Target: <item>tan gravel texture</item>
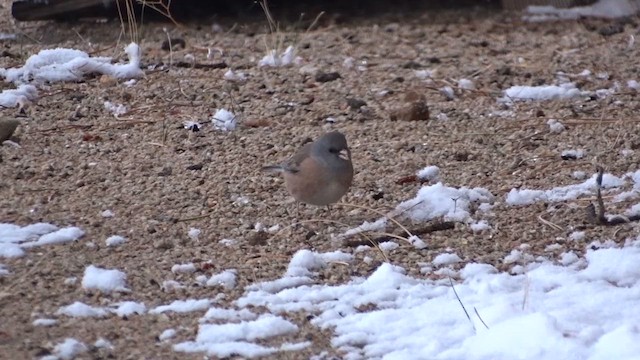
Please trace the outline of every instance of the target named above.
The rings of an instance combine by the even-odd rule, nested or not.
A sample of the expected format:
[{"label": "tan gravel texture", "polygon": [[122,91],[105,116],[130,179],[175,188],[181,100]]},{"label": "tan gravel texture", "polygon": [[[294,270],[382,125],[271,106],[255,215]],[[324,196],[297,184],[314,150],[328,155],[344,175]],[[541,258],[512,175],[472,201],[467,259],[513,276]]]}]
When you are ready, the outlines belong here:
[{"label": "tan gravel texture", "polygon": [[[225,63],[248,76],[245,82],[233,83],[222,78],[227,69],[156,67],[133,87],[99,76],[77,83],[41,85],[39,99],[20,114],[17,109],[0,109],[0,117],[22,117],[23,123],[15,133],[21,147],[0,146],[0,221],[24,225],[40,222],[81,227],[87,234],[77,243],[31,249],[26,257],[2,260],[12,273],[0,280],[0,359],[27,359],[48,353],[56,343],[70,336],[91,344],[100,336],[114,344],[113,352],[93,350],[83,359],[202,359],[202,354],[173,353],[169,344],[194,337],[201,313],[134,316],[128,319],[80,320],[62,318],[56,327],[33,327],[31,322],[77,300],[98,306],[124,299],[144,302],[148,308],[180,299],[213,297],[224,292],[223,306],[240,297],[246,284],[281,277],[292,254],[301,249],[354,251],[331,240],[331,236],[379,216],[371,211],[345,206],[334,206],[331,212],[303,206],[299,217],[279,178],[261,173],[259,167],[284,160],[308,139],[335,128],[345,133],[350,143],[356,173],[353,187],[343,202],[385,211],[414,196],[421,185],[414,181],[400,181],[428,165],[440,166],[442,181],[449,186],[486,187],[500,201],[487,218],[493,230],[475,234],[465,225],[421,236],[430,247],[421,251],[404,244],[388,254],[390,261],[405,268],[410,275],[424,278],[419,265],[450,248],[466,262],[486,262],[507,270],[501,259],[522,244],[530,244],[530,254],[554,257],[569,248],[581,253],[589,241],[610,239],[620,242],[639,233],[636,223],[602,228],[588,224],[583,211],[593,197],[563,203],[510,207],[504,204],[505,194],[514,187],[542,189],[579,182],[570,176],[576,169],[592,174],[598,163],[617,176],[638,169],[640,147],[637,92],[626,88],[626,80],[638,78],[638,45],[629,47],[629,38],[638,34],[636,16],[621,23],[625,31],[605,37],[597,31],[611,23],[598,20],[532,24],[522,23],[512,14],[467,10],[327,22],[307,33],[283,24],[279,36],[269,35],[266,20],[234,24],[237,19],[220,19],[224,32],[213,33],[210,25],[145,25],[140,32],[144,65],[174,64],[192,53],[197,64]],[[97,56],[125,57],[122,49],[129,40],[128,34],[119,39],[120,23],[14,23],[7,18],[9,1],[3,0],[0,32],[19,33],[18,40],[4,40],[0,67],[21,66],[28,56],[44,48],[75,47]],[[516,103],[511,112],[496,101],[503,89],[515,85],[552,84],[558,71],[566,72],[584,91],[621,86],[617,94],[604,98]],[[125,271],[132,293],[104,295],[63,283],[67,277],[80,277],[90,264]],[[299,352],[279,354],[272,358],[303,359],[326,350],[338,359],[341,355],[330,347],[330,332],[311,327],[305,314],[289,314],[302,330],[286,341],[312,340],[314,345]],[[196,262],[199,274],[210,275],[232,267],[238,269],[238,285],[232,290],[192,286],[194,274],[172,275],[171,265]],[[377,252],[359,253],[353,265],[334,264],[322,272],[319,283],[344,283],[354,275],[369,275],[382,259]],[[265,44],[295,44],[304,64],[279,68],[259,68],[256,63],[265,53]],[[240,116],[240,127],[232,132],[217,131],[209,124],[193,135],[181,127],[184,120],[205,121],[219,108],[227,108]],[[431,121],[390,121],[390,111],[406,105],[405,94],[411,90],[425,95]],[[187,47],[161,51],[165,26],[171,37],[184,39]],[[104,100],[127,105],[129,112],[118,119],[104,109]],[[279,225],[285,230],[266,237],[256,233],[256,224]],[[163,291],[160,283],[173,278],[190,285],[174,292]],[[585,149],[585,158],[563,162],[561,150]],[[163,344],[156,339],[165,328],[178,328],[177,338]],[[130,240],[116,248],[104,246],[106,237],[116,234]],[[552,135],[546,121],[559,118],[568,130]],[[586,230],[586,242],[562,241],[575,229]],[[319,83],[312,68],[323,73],[339,72],[339,79]],[[432,84],[416,77],[414,70],[436,70]],[[456,87],[458,78],[474,80],[477,90],[463,90]],[[450,101],[437,90],[447,84],[455,88],[456,98]],[[632,202],[609,204],[609,213],[624,211]],[[187,237],[191,226],[203,230],[198,242]],[[564,248],[545,253],[546,245],[561,242]],[[576,75],[586,68],[594,74],[590,80]],[[425,226],[400,219],[410,230]],[[220,239],[236,239],[234,247],[218,243]],[[208,61],[206,48],[221,49]],[[343,66],[346,57],[353,57],[353,69]],[[635,149],[634,155],[622,157],[621,149]],[[362,261],[364,254],[377,259],[372,265]],[[101,217],[103,210],[114,211],[114,218]],[[539,217],[558,225],[558,229],[544,224]],[[282,337],[264,343],[281,344]]]}]

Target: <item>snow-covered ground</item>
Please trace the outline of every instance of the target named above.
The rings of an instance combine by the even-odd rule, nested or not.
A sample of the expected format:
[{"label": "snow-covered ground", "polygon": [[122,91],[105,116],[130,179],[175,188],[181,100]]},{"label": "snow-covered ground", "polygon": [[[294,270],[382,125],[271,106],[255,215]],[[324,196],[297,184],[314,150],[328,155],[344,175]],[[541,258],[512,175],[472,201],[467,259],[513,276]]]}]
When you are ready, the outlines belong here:
[{"label": "snow-covered ground", "polygon": [[[508,274],[488,264],[468,263],[461,268],[455,267],[461,260],[455,252],[442,254],[420,268],[425,277],[417,278],[406,275],[406,269],[385,262],[366,278],[355,277],[341,285],[327,285],[318,279],[317,272],[332,262],[354,263],[354,255],[345,252],[318,253],[303,249],[292,256],[287,270],[280,279],[249,285],[230,308],[219,306],[220,297],[181,300],[151,308],[136,301],[114,302],[104,306],[90,306],[79,300],[70,304],[61,304],[56,312],[34,320],[33,326],[57,326],[71,318],[123,316],[155,316],[168,312],[181,314],[198,311],[203,313],[197,334],[191,340],[172,343],[176,352],[199,352],[218,357],[237,355],[249,358],[308,347],[308,341],[269,346],[258,344],[259,340],[299,332],[299,327],[287,317],[290,312],[304,312],[310,316],[312,325],[332,331],[331,345],[343,352],[346,359],[570,359],[638,359],[640,355],[640,308],[636,307],[640,289],[640,242],[639,238],[629,238],[622,247],[610,241],[585,243],[586,255],[582,257],[568,251],[555,258],[534,258],[526,253],[526,246],[515,250],[503,260],[513,266]],[[477,226],[468,209],[474,203],[490,209],[494,198],[484,189],[455,189],[438,184],[423,187],[416,198],[400,204],[398,210],[411,209],[410,217],[422,219],[443,216]],[[22,227],[10,224],[0,224],[0,253],[3,258],[24,256],[29,248],[72,241],[87,241],[81,228],[59,228],[49,224],[36,224]],[[525,206],[540,200],[563,201],[593,192],[596,181],[592,177],[584,183],[546,190],[513,189],[503,200],[511,206]],[[78,286],[108,294],[115,291],[136,293],[127,287],[125,272],[118,269],[104,269],[89,264]],[[56,357],[70,358],[87,351],[88,347],[70,335],[53,349]],[[208,286],[236,287],[235,270],[228,269],[208,279],[201,275],[192,279]],[[615,189],[630,181],[636,197],[640,191],[640,172],[621,177],[605,174],[603,184],[605,188]],[[193,264],[175,264],[170,272],[192,274]],[[171,342],[176,330],[167,328],[159,337],[163,342]],[[567,241],[584,241],[584,233],[569,234]],[[3,265],[4,276],[11,276],[11,269]],[[492,229],[486,218],[482,223],[486,231]],[[453,194],[459,199],[455,206],[449,200]],[[255,313],[255,308],[265,308],[267,312]]]},{"label": "snow-covered ground", "polygon": [[[352,261],[352,255],[340,252],[324,254],[303,250],[293,255],[287,272],[281,279],[249,285],[231,309],[217,307],[215,298],[181,300],[147,310],[144,304],[135,302],[115,303],[105,307],[94,307],[78,302],[63,306],[55,313],[34,321],[34,326],[56,326],[74,317],[153,316],[165,312],[184,313],[194,311],[204,311],[197,334],[192,340],[175,343],[173,349],[179,352],[201,352],[222,358],[234,354],[251,357],[304,348],[309,342],[285,343],[278,347],[262,346],[255,341],[283,334],[296,334],[298,326],[286,318],[288,312],[305,312],[312,316],[312,325],[333,330],[332,345],[344,352],[347,359],[497,359],[637,359],[640,352],[640,308],[636,307],[640,289],[640,238],[630,240],[621,248],[609,243],[588,251],[583,259],[570,252],[557,259],[536,259],[519,266],[519,275],[500,272],[490,265],[471,262],[458,271],[448,271],[455,280],[425,280],[407,276],[402,268],[386,263],[366,278],[355,278],[343,285],[325,285],[315,278],[315,272],[333,260]],[[106,291],[123,291],[123,274],[116,270],[103,270],[89,265],[80,286]],[[72,358],[71,354],[87,351],[87,346],[70,337],[57,346],[54,352],[62,358]],[[458,256],[445,256],[431,264],[433,274],[460,260]],[[8,231],[3,224],[2,239],[24,229]],[[264,306],[269,312],[259,314],[252,311],[255,306]],[[161,337],[163,341],[170,341],[172,332],[168,328]]]}]

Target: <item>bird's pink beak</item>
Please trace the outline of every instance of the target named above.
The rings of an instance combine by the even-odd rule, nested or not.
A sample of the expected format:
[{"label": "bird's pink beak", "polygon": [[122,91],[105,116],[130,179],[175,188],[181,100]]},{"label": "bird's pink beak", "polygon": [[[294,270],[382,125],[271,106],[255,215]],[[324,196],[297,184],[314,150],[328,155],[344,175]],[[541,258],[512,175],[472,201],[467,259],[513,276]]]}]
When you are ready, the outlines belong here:
[{"label": "bird's pink beak", "polygon": [[344,160],[349,161],[350,159],[350,153],[348,149],[344,149],[339,152],[338,157]]}]

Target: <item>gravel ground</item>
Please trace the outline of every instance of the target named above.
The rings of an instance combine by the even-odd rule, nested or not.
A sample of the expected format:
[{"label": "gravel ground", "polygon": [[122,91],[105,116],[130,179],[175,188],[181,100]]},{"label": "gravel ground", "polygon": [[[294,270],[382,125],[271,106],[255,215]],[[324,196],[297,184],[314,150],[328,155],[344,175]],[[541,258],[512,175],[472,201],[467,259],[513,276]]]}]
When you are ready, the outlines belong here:
[{"label": "gravel ground", "polygon": [[[152,359],[200,359],[203,355],[174,353],[169,344],[194,337],[200,313],[91,320],[64,320],[54,327],[32,327],[33,319],[77,300],[96,305],[127,299],[144,302],[148,308],[180,299],[212,297],[224,292],[226,305],[241,295],[245,285],[282,276],[292,254],[301,249],[353,252],[353,248],[332,240],[332,236],[379,216],[370,210],[338,205],[329,213],[309,206],[297,211],[279,178],[260,172],[260,166],[285,160],[304,142],[334,128],[347,134],[356,170],[353,188],[342,202],[386,211],[415,195],[421,184],[410,177],[427,165],[437,165],[447,186],[486,187],[499,201],[487,219],[493,229],[476,234],[460,223],[452,229],[421,235],[429,247],[421,251],[405,244],[387,254],[392,263],[404,267],[411,276],[422,277],[418,263],[429,261],[446,249],[452,249],[466,262],[486,262],[505,270],[504,256],[526,243],[532,255],[553,256],[569,249],[582,253],[586,244],[566,241],[561,249],[545,252],[546,246],[578,229],[586,231],[586,241],[611,239],[619,242],[639,232],[635,223],[603,228],[587,223],[584,210],[593,197],[568,202],[517,207],[506,206],[503,198],[514,187],[541,189],[576,183],[573,171],[594,172],[596,164],[619,176],[638,169],[638,96],[625,82],[638,77],[638,47],[628,43],[636,33],[638,17],[614,22],[596,20],[527,24],[508,14],[466,10],[337,22],[325,21],[314,31],[285,31],[269,36],[266,20],[239,24],[221,18],[222,32],[213,32],[210,26],[146,25],[139,32],[144,64],[156,67],[131,88],[101,75],[81,82],[40,86],[40,98],[23,112],[24,121],[16,133],[21,147],[0,146],[0,221],[24,225],[40,222],[81,227],[87,234],[77,243],[33,249],[25,257],[1,260],[12,272],[0,280],[0,359],[26,359],[48,354],[54,344],[69,336],[91,344],[100,336],[114,343],[113,351],[93,350],[85,358]],[[21,66],[28,56],[48,47],[78,48],[97,56],[123,57],[128,35],[119,38],[120,23],[12,23],[8,18],[9,1],[4,0],[0,32],[19,33],[18,40],[4,40],[0,67]],[[511,85],[553,84],[562,71],[584,91],[620,87],[613,96],[519,103],[508,109],[496,100]],[[80,277],[88,264],[125,271],[131,293],[105,295],[63,283],[70,276]],[[199,274],[210,275],[229,268],[238,268],[238,285],[230,290],[193,286],[171,291],[162,288],[163,281],[172,279],[191,283],[193,275],[171,274],[173,264],[195,262]],[[330,334],[311,326],[304,314],[289,314],[302,330],[284,341],[312,340],[313,345],[299,352],[279,354],[273,358],[307,358],[322,351],[340,357],[330,346]],[[240,116],[239,128],[231,132],[220,132],[207,123],[198,134],[182,129],[183,120],[205,121],[219,108],[227,108]],[[341,283],[356,275],[369,275],[383,259],[375,252],[369,252],[377,261],[331,266],[321,275],[325,283]],[[259,68],[256,62],[275,44],[295,45],[303,64],[289,67]],[[423,93],[430,111],[430,121],[393,119],[396,109],[406,107],[412,92]],[[225,63],[229,68],[165,67],[160,65],[189,61],[189,53],[197,64]],[[128,113],[116,118],[102,105],[106,101],[127,105]],[[164,51],[165,27],[172,38],[184,39],[186,46]],[[228,68],[246,73],[247,81],[231,83],[222,77]],[[130,239],[121,247],[105,247],[105,239],[115,233]],[[170,326],[180,330],[172,342],[158,342],[157,335]],[[561,150],[584,149],[583,159],[561,160]],[[563,122],[567,131],[552,134],[546,121],[553,118]],[[269,236],[255,230],[258,223],[268,227],[279,224],[283,230]],[[468,91],[457,87],[459,78],[472,79],[477,89]],[[610,213],[624,211],[632,202],[607,204]],[[435,70],[430,82],[415,75],[418,70]],[[456,92],[452,101],[438,90],[447,84]],[[197,241],[186,235],[192,226],[203,231]],[[0,109],[0,116],[17,117],[17,109]],[[411,231],[426,226],[400,219]],[[207,48],[219,48],[213,59],[206,59]],[[332,81],[319,75],[335,72],[340,76]],[[612,34],[603,30],[615,25],[623,31]],[[235,246],[220,244],[220,239],[235,239]],[[621,156],[622,149],[636,150],[633,156]],[[102,211],[111,210],[116,216],[103,218]],[[345,66],[345,58],[353,58],[353,67]],[[585,69],[593,74],[588,77],[578,75]]]}]

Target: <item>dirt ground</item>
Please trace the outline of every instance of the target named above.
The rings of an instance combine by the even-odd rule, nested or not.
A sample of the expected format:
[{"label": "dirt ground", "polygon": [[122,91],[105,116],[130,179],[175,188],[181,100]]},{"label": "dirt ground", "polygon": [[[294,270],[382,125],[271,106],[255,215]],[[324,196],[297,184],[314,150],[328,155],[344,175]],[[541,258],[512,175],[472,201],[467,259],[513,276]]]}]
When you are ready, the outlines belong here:
[{"label": "dirt ground", "polygon": [[[387,256],[414,277],[425,277],[418,266],[450,248],[466,262],[485,262],[507,270],[502,258],[522,244],[530,245],[529,254],[553,257],[570,249],[582,254],[590,241],[611,239],[620,242],[639,233],[635,223],[606,227],[588,224],[584,210],[593,197],[569,202],[513,207],[504,204],[505,195],[513,188],[545,189],[579,182],[571,177],[574,170],[592,174],[598,164],[617,176],[638,169],[640,145],[637,93],[626,86],[627,80],[638,79],[639,46],[630,46],[630,38],[637,35],[637,17],[620,21],[583,20],[558,23],[523,23],[514,14],[465,10],[336,21],[328,14],[312,32],[293,30],[284,23],[278,36],[269,34],[266,20],[238,23],[236,19],[217,19],[222,31],[215,32],[210,25],[145,24],[139,31],[146,76],[132,87],[99,76],[77,83],[62,83],[40,86],[40,98],[20,115],[17,109],[0,109],[0,116],[22,116],[24,121],[16,133],[21,147],[0,146],[0,221],[22,225],[43,222],[82,228],[87,234],[77,243],[31,249],[26,257],[2,260],[12,274],[0,278],[0,359],[28,359],[50,353],[52,345],[70,336],[91,345],[99,336],[113,342],[114,350],[93,350],[82,358],[153,359],[200,359],[202,354],[173,353],[170,344],[194,338],[201,313],[83,320],[62,319],[56,327],[33,327],[31,322],[77,300],[96,305],[122,300],[140,301],[151,307],[179,299],[206,298],[224,292],[226,305],[239,297],[247,284],[281,277],[292,254],[301,249],[352,252],[354,248],[331,241],[331,236],[379,216],[369,210],[336,205],[331,212],[303,206],[299,217],[279,178],[259,172],[262,165],[283,161],[308,139],[335,128],[345,133],[350,143],[356,172],[353,187],[342,202],[385,211],[414,196],[422,184],[406,178],[428,165],[438,165],[445,185],[487,188],[498,199],[488,220],[493,229],[475,234],[463,223],[452,229],[421,235],[429,247],[420,251],[404,243]],[[19,34],[16,40],[2,40],[0,67],[16,67],[41,49],[59,47],[78,48],[95,56],[126,57],[122,50],[131,38],[120,34],[120,22],[14,23],[9,18],[10,1],[2,1],[0,32]],[[509,109],[496,100],[511,85],[552,85],[562,71],[583,90],[610,89],[617,81],[621,88],[612,96],[538,102],[519,102]],[[70,276],[81,278],[86,265],[124,270],[132,293],[105,295],[63,283]],[[238,285],[231,290],[194,286],[167,292],[159,285],[169,278],[192,284],[193,274],[171,274],[172,265],[191,262],[198,266],[198,274],[210,275],[232,267],[238,270]],[[279,354],[273,358],[304,359],[328,350],[327,358],[341,355],[330,347],[330,333],[317,330],[302,314],[289,314],[302,331],[283,340],[314,342],[302,351]],[[431,121],[392,121],[389,116],[411,90],[426,95]],[[186,119],[205,122],[220,107],[238,114],[240,126],[232,132],[220,132],[207,123],[199,133],[190,133],[181,126]],[[289,67],[259,68],[256,62],[275,44],[295,45],[303,64]],[[369,275],[383,259],[374,251],[375,263],[359,261],[347,266],[336,264],[322,272],[325,283],[346,282],[352,275]],[[104,109],[104,100],[126,105],[130,112],[117,118]],[[229,68],[247,74],[246,82],[229,82],[222,77]],[[285,230],[264,237],[255,230],[258,222],[268,227],[278,224]],[[120,247],[106,247],[104,239],[116,233],[130,240]],[[561,150],[585,149],[583,159],[561,160]],[[224,62],[228,68],[165,66],[190,61],[204,65]],[[179,331],[171,342],[158,342],[157,335],[171,326]],[[546,121],[553,118],[565,123],[566,131],[553,135]],[[577,229],[587,232],[584,242],[560,241]],[[168,51],[161,48],[168,35],[186,42]],[[472,79],[477,90],[463,90],[456,86],[460,78]],[[416,70],[435,70],[432,83],[416,77]],[[609,213],[623,212],[632,202],[608,204]],[[339,79],[323,82],[314,72],[339,73]],[[456,90],[452,101],[437,89],[449,85]],[[186,235],[191,227],[202,230],[198,242]],[[410,230],[427,226],[400,219]],[[562,243],[560,250],[544,251],[548,244]],[[233,247],[218,243],[222,239],[236,239]],[[619,27],[623,31],[608,35],[606,28]],[[358,108],[350,99],[363,100],[367,105]],[[622,149],[635,150],[635,155],[621,156]],[[102,211],[111,210],[116,216],[103,218]],[[343,64],[348,57],[354,58],[351,69]],[[208,48],[216,50],[212,59],[206,57]],[[590,77],[578,76],[584,70],[592,71]]]}]

